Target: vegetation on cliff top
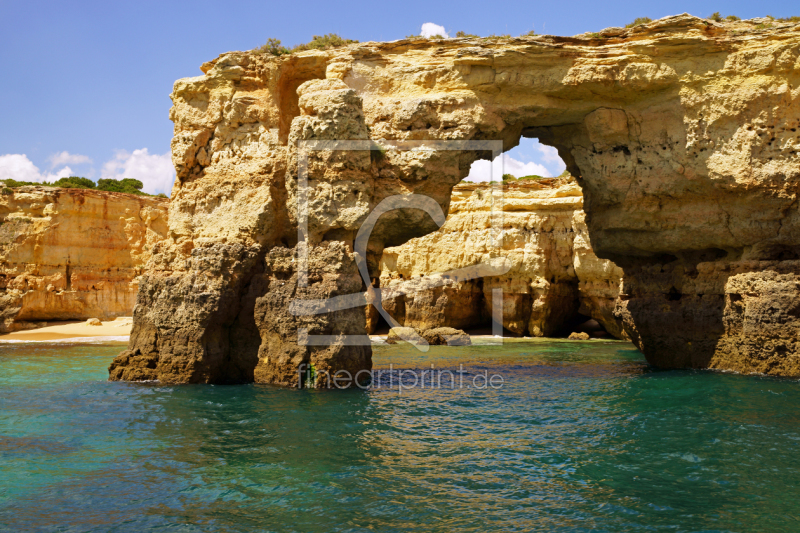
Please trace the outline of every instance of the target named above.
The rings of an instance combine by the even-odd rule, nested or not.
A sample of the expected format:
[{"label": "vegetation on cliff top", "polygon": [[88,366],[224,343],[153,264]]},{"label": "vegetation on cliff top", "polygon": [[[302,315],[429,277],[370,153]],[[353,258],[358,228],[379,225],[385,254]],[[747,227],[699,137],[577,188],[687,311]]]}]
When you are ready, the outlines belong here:
[{"label": "vegetation on cliff top", "polygon": [[[276,38],[268,38],[265,44],[254,49],[253,52],[278,56],[289,55],[293,53],[308,50],[326,50],[341,47],[359,42],[358,40],[346,39],[334,33],[330,33],[323,35],[314,35],[308,43],[299,44],[290,48],[283,45],[281,40]],[[498,35],[494,34],[483,37],[462,31],[457,31],[454,38],[479,38],[490,41],[513,38],[510,34]],[[740,17],[733,15],[724,16],[719,12],[715,12],[706,18],[717,22],[732,22],[741,21]],[[624,27],[630,29],[654,21],[649,17],[638,17],[632,22]],[[800,16],[778,18],[767,15],[767,18],[777,22],[800,22]],[[431,40],[437,40],[448,39],[443,35],[437,34],[427,38]],[[529,37],[538,35],[534,30],[521,34],[521,37]],[[405,36],[405,39],[414,39],[425,38],[420,35],[414,34]],[[757,25],[755,29],[763,29],[771,26],[763,23]],[[600,33],[591,33],[592,38],[601,38]]]},{"label": "vegetation on cliff top", "polygon": [[140,180],[128,178],[123,178],[122,180],[112,179],[101,179],[95,182],[87,178],[74,176],[62,178],[54,182],[33,182],[19,181],[11,179],[3,180],[4,185],[3,192],[7,194],[14,188],[28,185],[60,187],[61,188],[70,188],[87,189],[110,192],[116,192],[146,196],[153,196],[167,198],[165,194],[161,193],[154,195],[149,194],[142,191],[143,184]]},{"label": "vegetation on cliff top", "polygon": [[[502,182],[505,183],[527,181],[535,181],[545,179],[553,179],[552,177],[536,175],[531,175],[523,176],[518,178],[511,174],[507,173],[502,175]],[[561,178],[570,177],[571,175],[569,171],[565,169],[557,178]],[[464,179],[461,183],[476,183]],[[496,181],[490,181],[488,184],[497,183]]]},{"label": "vegetation on cliff top", "polygon": [[287,55],[296,52],[307,50],[325,50],[359,42],[357,40],[345,39],[334,33],[330,33],[320,36],[314,35],[311,41],[307,43],[297,45],[291,48],[284,47],[279,39],[269,38],[263,46],[253,49],[257,52],[264,54],[270,54],[276,56]]},{"label": "vegetation on cliff top", "polygon": [[[730,22],[734,22],[741,21],[741,18],[735,15],[723,16],[719,11],[713,13],[707,17],[707,20],[711,20],[717,22],[721,22],[725,21]],[[654,21],[650,17],[640,17],[625,26],[627,28],[631,28]],[[778,18],[769,15],[765,18],[778,22],[800,22],[800,16],[797,16]],[[759,28],[768,27],[764,24],[759,24],[755,27]]]},{"label": "vegetation on cliff top", "polygon": [[648,17],[638,17],[632,22],[626,25],[625,28],[632,28],[641,25],[649,23],[653,21],[654,20]]}]

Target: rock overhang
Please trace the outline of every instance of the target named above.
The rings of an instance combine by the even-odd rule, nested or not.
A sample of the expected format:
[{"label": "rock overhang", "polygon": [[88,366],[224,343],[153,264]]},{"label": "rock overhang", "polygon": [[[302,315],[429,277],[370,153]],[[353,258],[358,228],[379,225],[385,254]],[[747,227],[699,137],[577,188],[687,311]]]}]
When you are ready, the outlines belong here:
[{"label": "rock overhang", "polygon": [[[171,116],[176,125],[172,147],[178,178],[170,208],[170,240],[152,270],[155,285],[165,276],[198,276],[185,260],[197,248],[238,245],[253,250],[234,272],[218,274],[216,289],[230,301],[207,316],[225,315],[211,335],[206,319],[181,323],[159,318],[158,302],[140,322],[148,331],[192,329],[193,349],[162,346],[151,334],[143,353],[179,353],[184,367],[211,364],[208,336],[223,359],[231,356],[223,338],[236,328],[246,328],[250,345],[275,346],[280,332],[258,338],[259,326],[246,317],[259,298],[268,298],[274,284],[294,275],[271,270],[265,255],[273,247],[293,248],[298,240],[298,142],[309,140],[423,141],[428,140],[502,140],[507,151],[527,135],[555,147],[584,190],[588,229],[596,254],[646,278],[649,267],[676,262],[688,277],[704,262],[747,260],[773,261],[791,255],[800,242],[796,195],[800,177],[797,130],[800,126],[800,25],[778,24],[763,30],[746,22],[721,24],[683,14],[629,29],[574,37],[537,36],[506,39],[405,40],[386,43],[362,43],[325,51],[306,51],[283,58],[247,52],[231,52],[203,65],[204,76],[176,81]],[[322,255],[330,254],[328,240],[347,242],[369,211],[386,197],[397,194],[425,194],[447,211],[452,187],[468,173],[471,163],[487,152],[384,151],[379,158],[359,150],[319,152],[311,159],[308,173],[311,239]],[[428,217],[405,213],[388,214],[369,249],[371,268],[376,269],[382,248],[435,230]],[[308,350],[297,348],[286,361],[310,357]],[[337,283],[318,287],[322,293],[339,290]],[[264,375],[289,375],[274,368]],[[195,375],[207,380],[213,369]],[[653,289],[668,294],[672,287]]]}]

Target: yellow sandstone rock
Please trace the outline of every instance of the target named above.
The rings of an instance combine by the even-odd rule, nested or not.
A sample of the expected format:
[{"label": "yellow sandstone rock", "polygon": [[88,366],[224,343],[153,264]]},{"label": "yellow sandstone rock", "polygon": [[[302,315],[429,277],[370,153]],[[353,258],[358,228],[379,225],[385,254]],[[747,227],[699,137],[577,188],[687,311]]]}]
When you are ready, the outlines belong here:
[{"label": "yellow sandstone rock", "polygon": [[166,199],[80,189],[26,186],[7,190],[0,196],[0,333],[29,328],[35,322],[99,318],[107,320],[131,314],[135,304],[139,277],[158,242],[165,238],[167,231]]},{"label": "yellow sandstone rock", "polygon": [[[202,66],[203,75],[176,81],[172,95],[175,132],[171,148],[178,175],[170,205],[169,234],[142,276],[130,345],[110,366],[111,379],[160,379],[166,382],[262,381],[299,386],[301,366],[325,362],[326,372],[371,367],[370,347],[344,344],[344,335],[365,336],[365,297],[344,313],[293,315],[293,299],[343,296],[359,283],[358,261],[366,259],[369,274],[363,285],[377,285],[382,250],[437,230],[437,223],[426,211],[409,207],[385,214],[376,225],[367,249],[355,254],[356,232],[382,200],[402,193],[426,196],[446,213],[452,188],[468,174],[472,161],[493,155],[486,149],[450,149],[434,141],[501,140],[506,151],[526,135],[556,148],[584,192],[585,222],[595,255],[625,269],[623,286],[614,314],[651,363],[664,367],[714,367],[800,376],[800,303],[800,213],[797,202],[800,171],[800,25],[776,23],[768,29],[748,22],[725,24],[680,14],[633,28],[573,37],[536,36],[502,39],[417,39],[355,45],[275,57],[254,52],[230,52]],[[319,144],[312,154],[302,142],[335,140],[362,141],[346,150]],[[334,343],[323,348],[304,343],[305,334],[324,335]],[[307,276],[300,266],[312,260]]]},{"label": "yellow sandstone rock", "polygon": [[[467,328],[486,324],[492,317],[493,289],[503,289],[503,326],[514,333],[533,336],[551,336],[560,330],[579,312],[598,321],[614,336],[625,338],[620,322],[612,316],[623,271],[610,261],[599,259],[592,251],[585,222],[582,193],[574,178],[564,178],[509,182],[502,185],[502,231],[496,236],[501,242],[500,250],[493,244],[492,203],[498,200],[492,196],[492,185],[462,183],[454,188],[447,222],[436,232],[411,240],[399,247],[385,248],[381,262],[381,287],[385,294],[384,307],[401,325],[422,329],[443,326]],[[464,280],[451,276],[430,276],[489,262],[498,255],[508,260],[508,271],[501,275]],[[399,289],[406,294],[392,297]]]}]

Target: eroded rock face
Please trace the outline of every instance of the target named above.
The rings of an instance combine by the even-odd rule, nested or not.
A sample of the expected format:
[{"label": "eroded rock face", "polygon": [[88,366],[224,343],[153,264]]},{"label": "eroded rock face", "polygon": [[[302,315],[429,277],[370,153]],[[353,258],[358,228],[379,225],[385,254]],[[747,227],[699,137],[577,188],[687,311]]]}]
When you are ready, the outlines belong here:
[{"label": "eroded rock face", "polygon": [[800,330],[799,261],[732,261],[704,262],[689,270],[678,262],[637,268],[631,276],[626,277],[615,314],[620,318],[638,346],[661,368],[713,368],[748,373],[753,372],[783,376],[800,376],[798,336]]},{"label": "eroded rock face", "polygon": [[[444,326],[468,328],[484,325],[491,320],[494,301],[493,290],[502,289],[503,327],[517,335],[552,336],[561,330],[579,311],[594,318],[616,337],[625,338],[621,322],[612,316],[623,271],[611,262],[597,258],[592,251],[582,209],[581,189],[571,177],[506,183],[502,187],[502,196],[495,194],[489,184],[460,184],[454,188],[447,221],[438,231],[384,251],[381,264],[381,286],[385,296],[384,306],[393,318],[404,326],[422,329]],[[488,264],[498,255],[508,261],[505,274],[477,279],[459,279],[459,274],[447,274],[473,265]],[[492,223],[492,216],[500,210],[503,218]],[[494,226],[503,228],[497,236],[492,233]],[[493,238],[498,238],[500,246],[494,245]]]},{"label": "eroded rock face", "polygon": [[[262,339],[254,376],[256,381],[287,386],[298,386],[301,380],[313,379],[313,383],[303,384],[329,388],[337,372],[342,372],[341,377],[354,379],[359,371],[371,368],[371,351],[367,345],[356,346],[344,343],[342,335],[366,335],[364,307],[344,309],[317,315],[296,315],[291,312],[292,303],[298,300],[319,300],[360,292],[363,283],[356,266],[354,256],[343,242],[333,241],[314,246],[309,252],[308,278],[306,286],[298,283],[297,258],[291,249],[277,247],[272,249],[266,259],[269,290],[255,302],[255,320]],[[307,341],[309,335],[327,335],[333,337],[331,341],[316,345]],[[313,378],[306,377],[305,369],[314,368]],[[286,341],[302,338],[306,340],[299,342]]]},{"label": "eroded rock face", "polygon": [[[800,28],[781,23],[766,31],[742,23],[733,27],[682,14],[603,37],[527,37],[502,40],[460,39],[364,43],[327,51],[308,51],[281,58],[238,52],[225,54],[201,68],[206,75],[177,81],[173,94],[173,155],[178,177],[170,204],[169,236],[147,268],[150,309],[137,315],[127,356],[117,361],[113,376],[128,379],[125,369],[146,360],[151,376],[178,382],[229,380],[228,360],[258,364],[264,334],[253,319],[256,301],[267,294],[267,254],[273,247],[295,248],[299,226],[307,216],[309,245],[338,241],[350,248],[357,227],[382,199],[407,192],[430,196],[446,211],[452,187],[467,174],[471,163],[488,152],[446,150],[430,145],[409,150],[392,149],[391,142],[411,140],[502,140],[510,150],[524,134],[556,147],[583,189],[587,225],[596,256],[626,268],[626,279],[648,290],[626,293],[625,324],[634,339],[662,338],[664,328],[647,316],[652,307],[639,299],[660,294],[664,302],[677,302],[684,332],[696,331],[690,317],[719,312],[719,304],[671,300],[649,270],[663,264],[687,277],[674,288],[688,287],[691,273],[710,261],[715,268],[744,261],[768,266],[747,274],[755,279],[772,277],[769,265],[800,248],[800,221],[796,200],[800,168],[797,156],[800,104]],[[382,249],[434,231],[437,225],[422,211],[406,209],[383,216],[365,253],[374,284]],[[318,152],[309,157],[307,188],[303,190],[296,141],[346,139],[379,142],[385,151]],[[737,337],[723,331],[716,343],[703,344],[708,365],[755,369],[752,362],[730,348]],[[657,343],[636,340],[650,361],[659,365],[673,357]],[[761,296],[742,297],[743,316],[768,317],[762,311]],[[222,253],[224,268],[203,270],[196,261]],[[280,353],[295,353],[291,331],[271,346]],[[798,295],[785,287],[778,299],[786,317]],[[329,368],[349,365],[348,350],[332,350]],[[233,343],[237,327],[247,331],[243,357]],[[532,312],[513,327],[547,320]],[[309,212],[301,216],[295,207],[306,194]],[[796,351],[779,355],[778,349],[757,357],[795,357]],[[281,372],[264,374],[267,381],[285,382]],[[350,319],[329,329],[344,335]],[[721,322],[738,315],[724,307]],[[193,340],[179,347],[167,337]],[[160,349],[159,342],[175,344],[173,349]],[[507,305],[526,309],[524,300]]]},{"label": "eroded rock face", "polygon": [[109,319],[132,314],[140,276],[156,244],[167,236],[167,199],[88,190],[27,186],[13,189],[5,189],[0,198],[0,333],[29,328],[42,321],[79,320],[94,318]]}]

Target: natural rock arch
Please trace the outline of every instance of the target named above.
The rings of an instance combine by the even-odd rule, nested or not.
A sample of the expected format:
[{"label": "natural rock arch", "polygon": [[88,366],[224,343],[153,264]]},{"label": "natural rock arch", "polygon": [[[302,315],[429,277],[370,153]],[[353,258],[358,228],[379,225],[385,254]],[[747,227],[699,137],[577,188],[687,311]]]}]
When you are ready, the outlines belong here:
[{"label": "natural rock arch", "polygon": [[[141,284],[130,346],[110,367],[111,379],[158,379],[169,382],[261,381],[296,386],[299,363],[313,363],[319,370],[357,370],[371,366],[370,347],[298,346],[298,328],[321,334],[364,333],[364,308],[310,317],[293,317],[287,310],[292,298],[321,298],[363,290],[348,243],[371,208],[389,195],[408,193],[430,195],[446,212],[452,187],[467,174],[470,164],[484,152],[317,152],[309,162],[311,267],[308,287],[298,287],[292,249],[297,243],[297,141],[313,139],[381,140],[502,140],[508,150],[523,136],[533,136],[554,147],[583,186],[588,227],[596,254],[625,268],[625,282],[616,313],[650,362],[660,366],[712,367],[790,375],[800,375],[798,360],[800,221],[796,201],[800,175],[800,59],[800,27],[788,24],[769,30],[731,31],[724,25],[682,14],[629,30],[611,29],[597,37],[528,37],[496,41],[483,39],[413,40],[353,45],[335,50],[302,52],[287,59],[242,52],[227,53],[201,68],[206,75],[177,81],[172,95],[175,132],[172,149],[178,176],[170,205],[170,239],[157,249]],[[370,251],[372,269],[384,244],[396,244],[437,228],[427,216],[406,211],[387,215],[377,227]]]}]

